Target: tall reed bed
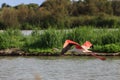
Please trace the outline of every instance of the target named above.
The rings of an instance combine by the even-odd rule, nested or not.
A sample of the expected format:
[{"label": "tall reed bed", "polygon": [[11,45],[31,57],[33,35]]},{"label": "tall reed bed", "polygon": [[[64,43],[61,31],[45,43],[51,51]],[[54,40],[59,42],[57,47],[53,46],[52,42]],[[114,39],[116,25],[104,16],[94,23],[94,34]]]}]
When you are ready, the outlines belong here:
[{"label": "tall reed bed", "polygon": [[53,29],[47,29],[49,30],[45,30],[43,31],[45,32],[41,33],[38,31],[37,30],[33,31],[33,33],[29,36],[26,37],[25,46],[24,44],[24,49],[26,49],[30,51],[34,51],[37,50],[37,52],[42,52],[40,51],[48,50],[49,52],[49,49],[56,48],[56,47],[59,48],[61,47],[63,43],[62,42],[62,37],[64,36],[64,32],[61,30],[57,31],[59,30]]},{"label": "tall reed bed", "polygon": [[95,51],[104,52],[119,52],[120,50],[120,29],[104,29],[106,28],[97,29],[90,26],[88,27],[82,26],[82,27],[71,29],[66,30],[62,30],[50,29],[52,28],[43,31],[42,33],[38,30],[33,30],[32,34],[28,36],[25,36],[21,34],[20,30],[7,30],[3,32],[0,33],[0,49],[10,48],[15,47],[20,48],[27,51],[37,51],[35,52],[48,51],[48,52],[53,48],[59,48],[61,49],[66,39],[69,39],[77,42],[81,45],[87,40],[91,42],[94,46],[93,50]]},{"label": "tall reed bed", "polygon": [[8,30],[1,32],[0,33],[0,49],[13,48],[21,48],[24,44],[24,39],[22,38],[24,38],[20,31],[21,30],[14,30],[8,29]]},{"label": "tall reed bed", "polygon": [[120,36],[120,29],[108,29],[104,28],[98,29],[91,27],[84,27],[80,28],[76,28],[74,29],[70,32],[64,35],[66,36],[63,36],[64,40],[66,39],[70,39],[75,41],[81,44],[82,44],[87,40],[93,43],[94,47],[93,49],[94,51],[105,52],[119,52],[120,50],[120,38],[119,40]]},{"label": "tall reed bed", "polygon": [[96,29],[92,27],[88,26],[90,27],[84,27],[76,28],[68,30],[63,30],[49,29],[44,31],[44,33],[40,34],[38,33],[34,35],[31,35],[31,39],[29,44],[30,45],[26,47],[28,48],[39,49],[48,49],[57,47],[58,48],[62,48],[62,46],[65,40],[68,39],[78,42],[81,45],[87,40],[92,42],[94,46],[94,51],[105,52],[119,52],[120,50],[120,38],[119,40],[120,34],[120,29],[106,29],[102,28],[100,29]]},{"label": "tall reed bed", "polygon": [[32,33],[37,33],[33,35],[33,34],[30,35],[26,41],[26,45],[24,46],[34,48],[41,48],[43,49],[46,48],[44,49],[49,48],[53,48],[57,47],[58,48],[62,48],[63,44],[65,41],[65,40],[69,39],[77,42],[81,44],[82,43],[86,41],[87,40],[95,40],[91,38],[93,37],[92,36],[96,34],[93,34],[94,29],[93,28],[89,28],[83,27],[85,28],[77,28],[73,29],[63,30],[50,29],[46,30],[41,34],[35,31],[35,32]]}]

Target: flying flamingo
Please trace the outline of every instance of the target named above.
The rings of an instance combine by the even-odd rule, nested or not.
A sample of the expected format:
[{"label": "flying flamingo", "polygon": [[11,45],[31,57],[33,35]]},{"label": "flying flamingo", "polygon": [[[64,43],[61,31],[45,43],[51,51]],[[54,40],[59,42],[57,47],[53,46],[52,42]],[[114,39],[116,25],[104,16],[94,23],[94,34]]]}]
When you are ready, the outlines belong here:
[{"label": "flying flamingo", "polygon": [[63,48],[61,52],[62,55],[64,55],[64,53],[68,51],[73,45],[76,47],[69,51],[74,51],[78,53],[82,53],[91,54],[93,56],[102,60],[105,60],[106,58],[100,56],[96,56],[98,55],[87,49],[91,49],[89,48],[93,46],[91,42],[87,41],[82,45],[80,46],[78,43],[71,40],[66,40],[63,46]]}]

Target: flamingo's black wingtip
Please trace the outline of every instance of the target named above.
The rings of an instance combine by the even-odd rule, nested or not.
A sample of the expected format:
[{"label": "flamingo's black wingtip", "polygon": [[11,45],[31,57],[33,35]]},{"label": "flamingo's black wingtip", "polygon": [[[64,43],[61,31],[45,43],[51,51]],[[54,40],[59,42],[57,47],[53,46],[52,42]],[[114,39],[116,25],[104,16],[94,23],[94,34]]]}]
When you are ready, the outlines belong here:
[{"label": "flamingo's black wingtip", "polygon": [[65,53],[71,48],[72,44],[68,44],[67,46],[63,48],[60,54],[63,55],[65,54],[63,53]]}]

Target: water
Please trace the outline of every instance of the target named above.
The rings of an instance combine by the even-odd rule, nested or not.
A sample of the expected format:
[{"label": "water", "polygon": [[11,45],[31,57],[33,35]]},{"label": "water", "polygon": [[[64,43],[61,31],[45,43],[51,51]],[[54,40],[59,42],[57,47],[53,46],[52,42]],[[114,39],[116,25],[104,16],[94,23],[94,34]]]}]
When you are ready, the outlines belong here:
[{"label": "water", "polygon": [[120,57],[107,57],[107,59],[106,61],[102,61],[98,59],[91,57],[79,57],[81,56],[75,57],[71,57],[67,56],[69,57],[0,57],[0,80],[35,80],[36,76],[39,77],[41,77],[41,80],[120,80]]}]

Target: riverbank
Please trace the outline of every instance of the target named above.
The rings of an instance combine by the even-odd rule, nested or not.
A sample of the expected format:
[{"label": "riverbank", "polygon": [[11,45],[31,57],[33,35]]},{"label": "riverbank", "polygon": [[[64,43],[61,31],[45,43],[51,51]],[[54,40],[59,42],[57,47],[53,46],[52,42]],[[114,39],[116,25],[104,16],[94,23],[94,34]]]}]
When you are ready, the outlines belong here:
[{"label": "riverbank", "polygon": [[[32,52],[32,53],[21,50],[18,48],[12,48],[8,49],[0,50],[0,56],[61,56],[60,53],[61,52],[54,52],[53,50],[53,53],[51,48],[51,52]],[[116,53],[105,53],[93,52],[96,54],[100,56],[120,56],[120,52]],[[73,53],[75,52],[71,53],[69,52],[64,55],[65,56],[92,56],[89,54],[85,54],[81,53],[77,54],[79,53]]]}]

